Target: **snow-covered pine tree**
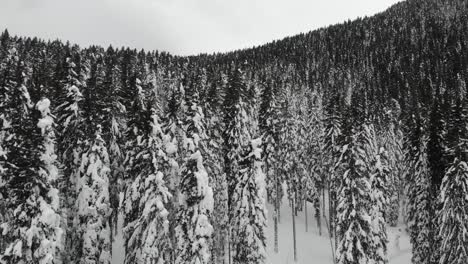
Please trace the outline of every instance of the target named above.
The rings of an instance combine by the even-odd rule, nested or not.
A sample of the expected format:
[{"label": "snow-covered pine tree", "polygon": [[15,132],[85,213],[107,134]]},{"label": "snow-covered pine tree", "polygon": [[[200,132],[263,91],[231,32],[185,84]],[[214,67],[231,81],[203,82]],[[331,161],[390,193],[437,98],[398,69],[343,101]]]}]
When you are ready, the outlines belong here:
[{"label": "snow-covered pine tree", "polygon": [[468,112],[468,102],[465,100],[462,104],[459,100],[453,108],[449,126],[449,132],[448,134],[451,139],[450,149],[449,151],[454,160],[450,165],[446,172],[442,182],[439,198],[441,208],[438,214],[438,223],[439,229],[437,235],[440,242],[440,248],[438,248],[440,259],[439,264],[460,263],[468,263],[468,235],[466,231],[468,230],[468,163],[468,128],[467,124]]},{"label": "snow-covered pine tree", "polygon": [[75,244],[78,239],[75,225],[73,220],[75,217],[75,203],[77,195],[76,190],[76,185],[79,174],[80,160],[82,155],[83,149],[82,143],[84,140],[82,105],[83,97],[80,88],[86,88],[84,77],[87,71],[87,68],[80,69],[83,75],[78,75],[74,70],[75,65],[70,58],[66,58],[68,72],[61,96],[62,103],[56,107],[55,112],[57,116],[59,135],[57,139],[58,143],[58,154],[60,162],[64,165],[62,174],[64,175],[60,182],[60,188],[63,220],[65,228],[64,253],[62,258],[64,262],[67,262],[76,255],[76,249]]},{"label": "snow-covered pine tree", "polygon": [[[8,190],[7,186],[8,179],[7,175],[8,165],[8,144],[12,144],[14,139],[10,136],[13,132],[11,128],[12,112],[15,108],[14,106],[13,93],[17,84],[14,72],[15,66],[17,63],[18,58],[16,49],[10,46],[9,35],[8,30],[1,34],[3,41],[2,59],[0,63],[0,144],[0,225],[7,222],[11,215],[12,211],[7,205]],[[4,251],[6,244],[6,240],[0,231],[0,252]]]},{"label": "snow-covered pine tree", "polygon": [[43,140],[43,149],[40,158],[43,167],[40,169],[40,173],[46,185],[49,185],[49,188],[46,199],[39,199],[40,214],[37,218],[36,228],[41,229],[42,227],[42,232],[45,237],[40,247],[35,252],[36,257],[41,256],[41,263],[54,263],[60,259],[59,252],[63,247],[63,230],[60,225],[61,225],[60,205],[59,192],[57,184],[60,177],[56,152],[56,147],[54,121],[50,108],[51,104],[49,99],[43,97],[36,105],[36,110],[42,114],[37,125],[41,132]]},{"label": "snow-covered pine tree", "polygon": [[335,236],[336,208],[336,193],[339,187],[336,175],[337,174],[336,167],[340,155],[341,147],[339,140],[340,135],[342,134],[341,127],[342,126],[339,106],[340,104],[340,97],[337,90],[333,90],[325,106],[324,113],[324,132],[322,135],[322,147],[321,152],[323,156],[323,176],[324,178],[322,182],[326,183],[328,192],[329,202],[328,206],[329,210],[328,219],[329,224],[328,226],[330,236]]},{"label": "snow-covered pine tree", "polygon": [[[147,147],[146,144],[151,131],[151,109],[158,106],[147,105],[145,98],[146,94],[137,75],[130,76],[129,85],[131,87],[127,87],[127,96],[131,96],[133,98],[128,98],[129,111],[127,117],[127,129],[125,135],[126,140],[124,166],[126,175],[123,188],[124,191],[128,189],[134,182],[137,176],[140,175],[142,169],[138,163],[141,162],[141,157],[136,155],[145,151]],[[136,221],[139,215],[139,208],[135,206],[136,207],[125,208],[124,221],[124,226]],[[126,201],[131,201],[132,198],[125,194],[124,199]],[[152,102],[152,100],[147,101]]]},{"label": "snow-covered pine tree", "polygon": [[182,158],[182,141],[184,133],[182,129],[182,117],[185,112],[185,91],[183,85],[173,85],[167,103],[164,119],[164,125],[163,130],[166,137],[165,142],[166,150],[171,166],[168,168],[171,174],[169,186],[174,196],[174,206],[177,207],[178,194],[179,190],[177,190],[180,181],[179,176],[180,165]]},{"label": "snow-covered pine tree", "polygon": [[76,203],[77,214],[75,220],[78,224],[78,233],[81,239],[76,246],[79,252],[76,261],[81,264],[99,263],[100,264],[109,264],[111,260],[111,248],[109,219],[111,212],[109,197],[109,158],[105,144],[101,136],[102,131],[101,126],[98,125],[93,139],[89,142],[87,151],[82,154],[79,178],[77,184],[77,189],[78,195]]},{"label": "snow-covered pine tree", "polygon": [[407,190],[408,202],[407,207],[407,220],[410,237],[410,241],[412,245],[412,262],[415,264],[420,264],[429,263],[432,254],[432,250],[430,240],[430,234],[432,226],[431,206],[431,187],[426,148],[427,140],[422,138],[418,149],[417,150],[415,159],[411,164],[411,181]]},{"label": "snow-covered pine tree", "polygon": [[266,262],[266,239],[265,235],[266,229],[266,209],[265,204],[266,196],[265,175],[262,169],[261,146],[261,137],[252,141],[249,149],[240,164],[241,167],[234,191],[233,196],[234,203],[232,208],[234,215],[231,221],[231,250],[233,258],[233,264],[242,264],[246,263],[261,264]]},{"label": "snow-covered pine tree", "polygon": [[105,68],[103,82],[100,84],[99,91],[103,105],[102,114],[103,120],[102,127],[103,131],[102,136],[106,143],[109,153],[110,168],[109,183],[109,197],[112,210],[110,218],[111,231],[110,236],[112,241],[117,227],[119,200],[119,186],[125,172],[123,165],[125,156],[123,152],[124,144],[124,128],[126,109],[123,103],[122,93],[122,85],[120,75],[120,68],[118,64],[119,60],[115,50],[110,46],[106,51],[104,62]]},{"label": "snow-covered pine tree", "polygon": [[209,262],[211,255],[211,244],[213,229],[210,220],[210,216],[213,210],[213,192],[210,184],[210,180],[204,166],[204,161],[201,150],[203,149],[202,145],[206,139],[204,123],[204,116],[199,103],[199,97],[196,85],[192,86],[185,92],[185,99],[187,107],[186,114],[183,120],[183,126],[185,130],[185,137],[183,140],[183,147],[184,159],[181,167],[180,198],[180,203],[175,230],[176,239],[175,252],[175,264],[205,264]]},{"label": "snow-covered pine tree", "polygon": [[8,157],[8,164],[4,176],[8,190],[7,202],[12,210],[13,215],[0,225],[1,237],[7,248],[1,248],[0,259],[1,263],[38,263],[53,264],[58,257],[61,241],[62,231],[60,227],[61,219],[59,212],[59,200],[56,182],[59,176],[56,161],[55,149],[54,122],[50,112],[50,103],[49,99],[43,99],[35,105],[31,102],[28,90],[25,85],[27,76],[25,72],[26,66],[23,62],[19,62],[17,70],[17,80],[18,86],[13,88],[12,97],[14,108],[11,113],[11,132],[12,140],[7,141],[6,148],[10,150]]},{"label": "snow-covered pine tree", "polygon": [[171,256],[170,252],[172,248],[169,232],[168,211],[165,207],[171,196],[165,183],[164,168],[167,159],[164,150],[164,136],[155,107],[149,104],[146,116],[148,125],[146,127],[148,131],[143,131],[144,135],[135,142],[141,146],[135,154],[135,158],[131,165],[133,166],[132,172],[137,175],[133,181],[127,188],[125,195],[124,205],[125,209],[125,225],[124,229],[126,254],[125,259],[125,263],[155,263],[162,264],[171,262]]},{"label": "snow-covered pine tree", "polygon": [[262,134],[263,142],[262,146],[263,148],[262,157],[264,161],[267,186],[267,198],[270,203],[275,203],[275,186],[277,181],[276,177],[278,176],[277,165],[278,153],[279,127],[279,117],[276,94],[272,81],[269,81],[263,85],[259,115],[259,123],[260,133]]},{"label": "snow-covered pine tree", "polygon": [[[224,172],[222,132],[224,128],[222,121],[219,114],[222,104],[221,91],[225,85],[223,75],[215,78],[211,84],[207,84],[203,103],[206,123],[207,138],[206,149],[206,169],[212,180],[213,185],[214,203],[214,208],[212,216],[212,224],[214,229],[213,244],[213,253],[212,255],[213,263],[228,263],[228,232],[229,228],[228,223],[228,191],[226,175]],[[205,81],[205,73],[203,70],[199,81],[202,88]]]},{"label": "snow-covered pine tree", "polygon": [[400,106],[396,100],[391,100],[392,105],[386,109],[386,120],[388,124],[384,126],[378,134],[380,145],[384,147],[386,155],[385,154],[389,172],[389,177],[387,186],[388,188],[388,193],[389,205],[386,213],[388,222],[391,226],[395,227],[398,223],[401,209],[400,205],[404,192],[404,176],[407,170],[407,162],[405,161],[403,145],[404,136],[399,122]]},{"label": "snow-covered pine tree", "polygon": [[369,162],[366,151],[369,147],[372,140],[366,132],[368,128],[364,120],[365,114],[361,108],[365,106],[359,104],[363,98],[358,98],[362,93],[356,93],[356,96],[349,107],[343,128],[343,139],[346,144],[343,146],[341,160],[344,171],[341,181],[340,187],[337,193],[337,233],[336,237],[338,241],[336,249],[336,263],[341,264],[367,263],[371,262],[376,254],[376,249],[373,245],[372,197],[371,180],[371,172],[368,167]]},{"label": "snow-covered pine tree", "polygon": [[[287,184],[287,195],[290,205],[292,214],[293,236],[293,240],[294,260],[297,261],[296,244],[295,220],[300,202],[300,194],[303,186],[301,180],[305,173],[303,160],[304,146],[300,144],[303,143],[300,131],[302,125],[299,119],[299,113],[297,110],[297,100],[290,97],[287,106],[284,110],[287,114],[284,115],[288,118],[282,123],[285,127],[281,130],[280,141],[282,146],[279,152],[280,158],[280,168],[277,173],[281,173],[282,178]],[[275,250],[277,250],[278,241],[277,222],[279,205],[277,199],[280,197],[275,197],[275,214],[274,219],[275,223]],[[278,178],[274,178],[274,194],[281,194],[277,191],[277,187],[282,188],[282,185]]]},{"label": "snow-covered pine tree", "polygon": [[236,212],[232,209],[236,202],[233,196],[237,182],[240,176],[240,166],[245,150],[248,146],[251,136],[248,127],[247,103],[245,102],[246,88],[242,78],[242,72],[236,68],[230,73],[223,107],[224,121],[225,129],[223,133],[224,145],[224,170],[226,175],[228,186],[228,202],[229,222],[230,226],[229,231],[229,264],[232,260],[232,246],[234,237],[232,235],[233,232],[231,222],[236,216]]},{"label": "snow-covered pine tree", "polygon": [[[309,200],[313,201],[315,216],[320,235],[322,234],[321,215],[322,210],[320,201],[325,199],[320,195],[324,194],[325,185],[326,181],[323,177],[324,173],[323,166],[322,140],[324,131],[323,122],[322,95],[319,93],[311,93],[308,97],[305,111],[306,113],[301,133],[303,139],[301,143],[305,148],[303,155],[302,161],[307,161],[305,170],[306,172],[301,183],[303,186],[304,191],[303,196],[304,205],[307,206]],[[307,207],[304,208],[305,213],[307,216]],[[306,231],[308,230],[307,221],[306,222]]]},{"label": "snow-covered pine tree", "polygon": [[[173,248],[175,248],[177,242],[176,239],[175,229],[177,222],[177,215],[179,204],[179,198],[180,190],[179,185],[180,181],[179,172],[180,172],[182,140],[183,134],[181,123],[181,119],[184,103],[185,105],[183,94],[185,93],[183,87],[172,84],[163,120],[163,131],[165,136],[164,141],[165,150],[168,165],[165,169],[165,175],[168,175],[168,179],[166,183],[173,198],[165,208],[170,212],[168,217],[170,225],[170,231]],[[173,262],[175,257],[173,253]]]},{"label": "snow-covered pine tree", "polygon": [[274,234],[275,238],[274,249],[276,253],[278,250],[278,230],[277,207],[279,207],[279,194],[278,189],[282,186],[278,186],[280,181],[280,170],[278,167],[279,152],[278,145],[280,137],[279,120],[279,111],[277,103],[277,98],[273,81],[269,81],[264,84],[261,96],[261,102],[259,112],[259,123],[260,133],[262,134],[263,142],[262,146],[263,148],[262,156],[265,167],[266,181],[267,201],[274,205],[275,210],[274,221]]},{"label": "snow-covered pine tree", "polygon": [[370,213],[372,224],[372,242],[373,254],[372,258],[375,264],[384,264],[388,263],[387,249],[388,237],[387,239],[386,220],[386,214],[389,202],[388,195],[388,177],[389,173],[387,153],[383,147],[379,144],[373,124],[365,124],[363,128],[363,132],[368,139],[368,143],[366,149],[367,163],[368,169],[371,173],[370,177],[371,189],[371,195],[372,207]]}]

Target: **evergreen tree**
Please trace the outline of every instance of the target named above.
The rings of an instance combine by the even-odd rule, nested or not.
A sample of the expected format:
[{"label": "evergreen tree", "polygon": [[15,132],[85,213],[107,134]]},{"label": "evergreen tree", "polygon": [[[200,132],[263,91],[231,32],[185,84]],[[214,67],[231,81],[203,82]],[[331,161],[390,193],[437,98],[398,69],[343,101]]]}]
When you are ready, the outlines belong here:
[{"label": "evergreen tree", "polygon": [[79,175],[79,168],[81,164],[81,157],[83,153],[83,141],[85,140],[82,108],[83,96],[78,86],[84,87],[83,83],[78,81],[75,74],[70,74],[71,81],[63,88],[65,95],[64,102],[56,108],[59,132],[58,143],[58,153],[59,159],[64,166],[63,171],[64,176],[60,183],[60,187],[62,203],[62,214],[64,218],[66,228],[65,230],[64,253],[63,260],[68,261],[69,257],[73,258],[76,254],[74,245],[79,239],[77,236],[77,228],[73,220],[75,217],[75,203],[77,195],[76,190],[76,186]]},{"label": "evergreen tree", "polygon": [[422,138],[416,157],[411,166],[412,180],[407,190],[408,200],[408,225],[410,236],[410,241],[412,245],[412,262],[418,264],[429,263],[432,253],[432,249],[430,241],[430,234],[432,226],[431,222],[432,218],[430,213],[432,209],[431,206],[431,187],[425,141]]},{"label": "evergreen tree", "polygon": [[270,203],[274,203],[275,201],[276,178],[278,175],[277,162],[279,134],[279,116],[276,96],[272,82],[264,85],[264,87],[261,96],[261,102],[259,116],[259,126],[263,139],[263,158],[264,160],[267,183],[267,196]]},{"label": "evergreen tree", "polygon": [[250,132],[248,126],[247,104],[245,100],[246,87],[242,79],[242,72],[236,68],[230,73],[223,107],[224,121],[224,130],[223,134],[224,144],[224,168],[228,185],[229,238],[229,263],[235,257],[232,255],[233,249],[234,239],[237,239],[233,235],[233,221],[237,215],[233,209],[238,201],[234,200],[234,193],[236,190],[236,186],[240,177],[241,170],[240,163],[242,162],[246,147],[248,147],[248,143],[251,138]]},{"label": "evergreen tree", "polygon": [[175,230],[176,234],[175,263],[208,263],[211,256],[210,244],[211,244],[213,230],[210,220],[211,214],[213,210],[213,192],[210,186],[210,180],[204,166],[204,160],[201,151],[201,146],[206,139],[205,129],[203,124],[204,116],[199,105],[199,95],[196,87],[191,87],[186,92],[187,113],[183,123],[185,131],[185,137],[183,140],[183,150],[185,156],[181,167],[180,198],[180,205]]},{"label": "evergreen tree", "polygon": [[339,187],[339,182],[336,177],[338,172],[336,166],[339,162],[340,149],[341,143],[339,142],[339,138],[342,133],[341,128],[342,126],[339,108],[340,97],[335,90],[333,95],[329,100],[325,108],[324,113],[325,117],[324,122],[324,132],[322,135],[322,149],[324,164],[323,163],[324,177],[327,177],[321,181],[328,183],[327,185],[329,200],[329,214],[328,216],[330,236],[335,236],[336,200],[336,192]]},{"label": "evergreen tree", "polygon": [[[17,81],[15,77],[15,67],[18,63],[18,58],[16,49],[11,47],[9,43],[9,35],[7,30],[2,35],[2,49],[0,49],[1,58],[0,63],[0,145],[0,224],[8,222],[12,212],[7,203],[8,191],[7,182],[8,184],[8,154],[9,150],[8,145],[13,143],[14,139],[11,135],[14,135],[12,127],[12,123],[14,116],[15,103],[17,104],[19,100],[15,100],[14,92],[16,92]],[[3,252],[6,246],[6,239],[3,239],[0,231],[0,252]]]},{"label": "evergreen tree", "polygon": [[388,244],[386,225],[387,227],[386,217],[389,203],[388,194],[388,177],[390,172],[388,166],[387,151],[378,143],[376,134],[373,125],[366,125],[364,128],[364,132],[369,140],[368,143],[369,144],[366,150],[369,169],[371,173],[370,179],[371,187],[371,199],[372,203],[371,218],[373,222],[372,227],[373,243],[372,247],[374,250],[372,257],[375,263],[382,264],[388,263],[387,250],[387,242]]},{"label": "evergreen tree", "polygon": [[463,104],[459,101],[455,106],[449,127],[450,127],[449,133],[451,140],[451,148],[449,151],[454,158],[446,172],[442,182],[439,200],[441,204],[441,208],[438,214],[438,219],[439,229],[437,234],[440,241],[440,248],[438,248],[440,259],[439,264],[458,263],[464,263],[468,261],[468,236],[466,232],[468,229],[468,217],[467,213],[468,203],[468,168],[467,161],[468,157],[467,153],[468,145],[468,129],[467,124],[468,110],[466,100]]},{"label": "evergreen tree", "polygon": [[168,231],[169,231],[168,212],[165,207],[171,195],[168,190],[165,184],[164,170],[164,165],[167,160],[165,155],[163,142],[164,136],[156,111],[154,107],[149,106],[150,109],[147,115],[150,131],[145,131],[145,135],[138,139],[138,144],[141,146],[136,154],[132,171],[138,175],[129,186],[125,194],[125,210],[126,224],[124,229],[126,241],[126,251],[125,263],[161,263],[170,262],[170,251],[172,247]]},{"label": "evergreen tree", "polygon": [[[218,113],[221,109],[221,100],[220,91],[225,85],[222,75],[218,79],[214,80],[210,86],[204,88],[207,89],[204,104],[204,111],[205,115],[207,136],[206,153],[206,168],[208,173],[211,177],[213,183],[214,207],[212,218],[212,222],[214,230],[213,245],[213,263],[228,263],[228,232],[229,228],[228,207],[228,189],[226,175],[224,172],[223,155],[223,142],[222,133],[224,128],[221,117]],[[205,78],[199,78],[203,80]]]},{"label": "evergreen tree", "polygon": [[77,184],[77,190],[78,194],[76,203],[77,213],[78,232],[81,239],[77,246],[79,250],[77,258],[78,263],[86,264],[91,263],[109,264],[111,260],[111,248],[109,219],[111,212],[109,197],[109,158],[105,144],[101,136],[102,130],[98,125],[93,141],[89,143],[87,151],[82,154],[79,178]]},{"label": "evergreen tree", "polygon": [[379,208],[374,207],[375,198],[379,198],[379,194],[372,190],[373,184],[377,182],[372,169],[368,164],[374,164],[375,142],[374,134],[371,127],[365,120],[368,115],[366,102],[366,94],[360,90],[353,93],[343,128],[343,142],[345,142],[340,159],[343,165],[344,171],[339,190],[338,189],[337,210],[337,237],[338,243],[336,249],[336,259],[338,264],[353,263],[367,263],[375,261],[381,263],[377,257],[385,258],[383,245],[386,241],[379,241],[384,230],[380,230],[374,226],[375,222],[380,223],[378,216],[383,213]]},{"label": "evergreen tree", "polygon": [[365,148],[369,139],[366,134],[358,130],[352,129],[348,139],[348,143],[343,148],[344,166],[345,170],[344,172],[341,186],[338,192],[337,211],[337,234],[338,244],[336,250],[337,263],[341,264],[352,263],[367,263],[371,261],[375,255],[375,248],[373,248],[373,222],[371,216],[372,211],[371,182],[369,170],[366,167],[367,158],[365,156]]},{"label": "evergreen tree", "polygon": [[236,183],[233,200],[236,201],[233,207],[234,215],[231,220],[232,230],[232,240],[231,248],[233,256],[233,263],[237,264],[248,263],[266,263],[266,239],[265,235],[266,227],[266,214],[265,201],[266,197],[265,188],[265,176],[262,170],[261,145],[261,138],[251,141],[251,146],[241,163],[240,177]]},{"label": "evergreen tree", "polygon": [[397,102],[393,100],[393,105],[386,111],[387,115],[385,120],[389,123],[383,126],[382,131],[378,133],[380,144],[385,150],[385,154],[387,165],[389,171],[387,188],[388,188],[389,205],[386,214],[388,223],[392,226],[397,226],[400,214],[400,203],[403,198],[405,181],[404,180],[404,176],[407,170],[403,147],[404,137],[400,124],[398,121],[398,117],[400,113],[400,108]]},{"label": "evergreen tree", "polygon": [[12,209],[13,215],[0,225],[2,232],[1,238],[6,242],[6,248],[0,252],[0,261],[7,263],[54,263],[60,249],[62,231],[60,227],[61,218],[59,214],[59,199],[56,183],[59,176],[56,159],[55,150],[54,122],[50,112],[50,103],[49,99],[43,99],[34,106],[31,101],[28,91],[24,85],[25,74],[21,71],[25,64],[21,64],[18,69],[21,75],[18,76],[20,86],[16,88],[13,96],[16,107],[12,112],[11,134],[13,141],[7,141],[6,147],[10,150],[8,157],[8,165],[3,176],[7,180],[6,185],[8,189],[7,204]]},{"label": "evergreen tree", "polygon": [[278,145],[280,139],[279,118],[279,112],[275,90],[273,82],[265,83],[261,96],[261,102],[259,114],[259,126],[263,139],[263,158],[265,167],[266,179],[267,200],[274,205],[275,210],[274,219],[274,232],[275,240],[274,249],[276,253],[278,250],[278,211],[280,195],[279,189],[282,188],[280,184],[280,168],[278,168],[278,160],[280,153]]}]

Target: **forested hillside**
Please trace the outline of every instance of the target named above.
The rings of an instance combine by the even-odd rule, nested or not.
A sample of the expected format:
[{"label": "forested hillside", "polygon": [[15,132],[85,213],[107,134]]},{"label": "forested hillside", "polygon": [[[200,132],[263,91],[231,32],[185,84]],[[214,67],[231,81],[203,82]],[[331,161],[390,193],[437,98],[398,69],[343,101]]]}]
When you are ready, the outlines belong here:
[{"label": "forested hillside", "polygon": [[[294,215],[305,210],[314,210],[314,224],[330,237],[336,264],[387,263],[388,226],[395,226],[403,218],[412,244],[413,264],[468,263],[468,105],[466,81],[468,76],[468,0],[406,0],[375,16],[342,23],[248,49],[225,53],[183,57],[155,51],[139,51],[129,48],[80,47],[67,42],[13,36],[6,30],[0,35],[0,263],[110,263],[118,215],[124,215],[123,232],[126,263],[266,263],[266,225],[274,226],[274,249],[278,252],[278,222],[284,213],[280,204],[286,196]],[[274,208],[274,221],[267,223],[266,202]]]}]

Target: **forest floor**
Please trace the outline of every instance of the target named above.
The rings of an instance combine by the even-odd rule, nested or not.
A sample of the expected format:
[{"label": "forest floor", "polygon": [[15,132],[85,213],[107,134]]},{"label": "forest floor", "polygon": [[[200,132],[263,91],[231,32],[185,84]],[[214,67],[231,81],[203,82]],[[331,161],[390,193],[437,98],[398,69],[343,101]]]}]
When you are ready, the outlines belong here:
[{"label": "forest floor", "polygon": [[[268,257],[267,264],[315,263],[316,264],[333,264],[332,252],[327,230],[326,231],[325,219],[322,219],[322,235],[319,235],[319,231],[313,210],[312,204],[308,204],[308,230],[306,233],[305,217],[305,213],[300,211],[296,217],[297,251],[297,262],[294,262],[293,245],[293,229],[291,208],[285,197],[280,209],[281,215],[280,222],[278,226],[278,235],[279,253],[274,253],[274,239],[273,210],[272,206],[268,205],[267,251]],[[389,264],[411,264],[411,247],[408,236],[403,225],[399,227],[388,227],[389,242],[388,247]],[[123,245],[122,231],[122,224],[123,218],[119,216],[119,228],[118,233],[113,244],[113,251],[112,264],[122,264],[125,252]],[[398,243],[396,240],[399,235]]]},{"label": "forest floor", "polygon": [[[312,204],[308,204],[308,230],[306,233],[305,212],[299,212],[295,218],[296,220],[297,262],[294,262],[293,237],[292,212],[287,200],[285,199],[282,204],[281,209],[281,221],[278,226],[278,236],[279,252],[275,254],[273,245],[274,245],[273,206],[268,206],[268,238],[267,242],[268,264],[286,264],[297,263],[302,264],[306,263],[325,264],[333,264],[333,256],[327,229],[324,218],[322,218],[322,235],[319,235],[319,231],[313,210]],[[411,247],[408,236],[403,225],[399,227],[388,227],[388,250],[389,264],[411,264]],[[398,243],[395,239],[399,236]]]}]

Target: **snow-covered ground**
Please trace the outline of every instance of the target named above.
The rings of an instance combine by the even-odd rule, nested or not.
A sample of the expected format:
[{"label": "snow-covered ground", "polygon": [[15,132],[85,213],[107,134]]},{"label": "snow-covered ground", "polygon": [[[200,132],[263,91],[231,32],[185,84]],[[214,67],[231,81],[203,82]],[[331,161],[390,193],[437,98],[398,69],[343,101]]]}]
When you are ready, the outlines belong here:
[{"label": "snow-covered ground", "polygon": [[[322,235],[320,236],[313,210],[312,204],[308,204],[308,232],[305,231],[305,212],[299,212],[296,218],[297,254],[298,263],[333,264],[333,259],[330,241],[325,223],[325,219],[322,219]],[[273,208],[268,206],[269,217],[268,218],[268,251],[268,264],[283,264],[294,263],[293,244],[293,236],[292,213],[289,204],[286,199],[282,202],[281,211],[281,221],[278,227],[279,247],[279,252],[275,254],[273,245],[274,241],[273,212]],[[402,227],[388,228],[389,243],[388,248],[389,264],[411,264],[411,246],[407,235],[403,226]],[[396,238],[399,234],[399,237],[397,246]]]},{"label": "snow-covered ground", "polygon": [[[300,212],[296,218],[297,244],[297,251],[298,263],[333,264],[332,252],[325,224],[323,227],[323,233],[320,237],[315,218],[313,216],[312,204],[308,204],[308,232],[305,231],[305,216],[304,212]],[[287,264],[294,263],[293,248],[293,231],[291,210],[286,199],[282,202],[281,211],[281,218],[278,226],[279,244],[279,252],[275,253],[273,247],[274,240],[273,217],[272,219],[273,210],[271,206],[268,206],[268,223],[267,244],[268,264]],[[389,264],[411,264],[411,248],[408,237],[402,226],[398,228],[388,228],[389,242]],[[113,245],[113,253],[112,264],[123,264],[124,252],[122,234],[120,230]],[[399,244],[399,250],[397,247],[396,238],[400,233]],[[120,227],[122,223],[122,216],[119,220]],[[325,220],[322,220],[323,225]]]}]

